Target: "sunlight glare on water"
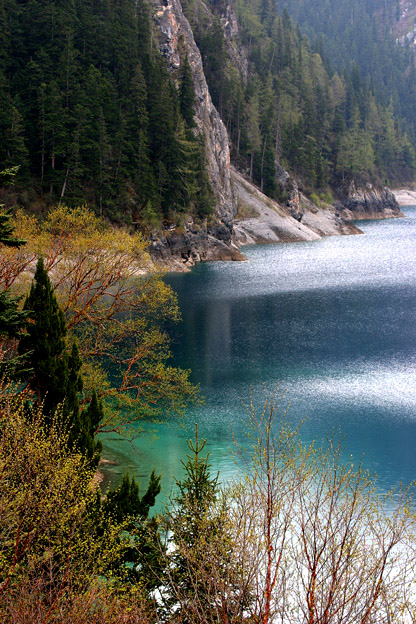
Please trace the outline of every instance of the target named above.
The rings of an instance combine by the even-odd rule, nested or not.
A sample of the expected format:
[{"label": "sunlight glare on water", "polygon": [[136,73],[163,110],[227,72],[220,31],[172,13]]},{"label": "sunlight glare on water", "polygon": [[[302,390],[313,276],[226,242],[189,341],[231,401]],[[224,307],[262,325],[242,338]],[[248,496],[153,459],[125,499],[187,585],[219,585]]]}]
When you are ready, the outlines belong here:
[{"label": "sunlight glare on water", "polygon": [[[307,418],[301,432],[305,440],[322,439],[334,432],[341,431],[346,456],[352,455],[378,474],[382,488],[412,481],[416,474],[416,208],[404,208],[407,218],[359,223],[365,235],[331,237],[314,242],[249,247],[243,250],[249,261],[241,263],[209,263],[197,265],[189,274],[170,275],[168,281],[178,294],[183,321],[174,331],[174,364],[192,369],[192,380],[199,384],[206,400],[203,406],[188,413],[181,426],[158,426],[158,438],[150,445],[148,437],[140,438],[135,449],[125,443],[106,440],[106,453],[120,462],[112,471],[120,474],[126,465],[143,477],[154,468],[162,473],[165,492],[169,490],[173,476],[180,473],[180,460],[186,453],[186,438],[192,437],[194,423],[198,421],[201,436],[207,436],[213,470],[220,470],[224,480],[238,472],[231,455],[233,436],[242,441],[245,435],[244,414],[240,399],[247,400],[251,387],[256,401],[261,405],[263,382],[270,389],[278,382],[284,393],[283,405],[290,403],[289,416],[295,423]],[[152,423],[144,423],[144,428],[153,429]]]}]

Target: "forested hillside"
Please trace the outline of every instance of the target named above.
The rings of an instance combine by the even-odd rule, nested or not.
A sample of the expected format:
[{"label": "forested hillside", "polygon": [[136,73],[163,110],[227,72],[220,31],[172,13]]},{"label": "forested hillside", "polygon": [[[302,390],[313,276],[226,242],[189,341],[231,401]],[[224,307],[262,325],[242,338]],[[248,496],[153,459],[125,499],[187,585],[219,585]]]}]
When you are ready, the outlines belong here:
[{"label": "forested hillside", "polygon": [[[116,3],[78,0],[57,2],[2,0],[0,7],[1,41],[0,66],[0,162],[3,167],[19,165],[15,201],[35,211],[57,202],[78,205],[86,202],[98,213],[115,221],[133,222],[148,232],[163,225],[180,224],[186,214],[200,222],[213,212],[217,200],[208,176],[219,187],[221,175],[208,173],[204,141],[195,122],[195,69],[188,61],[189,40],[177,41],[178,64],[170,67],[160,52],[160,29],[151,18],[163,5],[125,0]],[[269,196],[283,202],[286,193],[278,184],[279,164],[300,180],[303,190],[310,194],[317,190],[331,203],[330,190],[351,179],[395,184],[412,179],[416,170],[413,90],[415,69],[410,52],[397,47],[386,33],[380,7],[368,2],[326,3],[322,0],[296,3],[286,0],[283,12],[276,0],[239,0],[235,2],[186,0],[182,3],[200,51],[211,96],[228,130],[232,161]],[[289,16],[286,6],[310,33],[311,41]],[[223,159],[229,158],[226,145]]]},{"label": "forested hillside", "polygon": [[402,2],[398,0],[281,0],[281,9],[287,8],[288,12],[310,38],[314,46],[325,58],[327,63],[339,71],[355,69],[374,86],[380,99],[387,104],[391,101],[398,118],[414,139],[416,135],[416,77],[413,53],[409,42],[404,38],[401,45],[397,45],[395,37],[403,15]]},{"label": "forested hillside", "polygon": [[[397,115],[393,98],[387,98],[371,79],[366,79],[352,62],[337,73],[331,69],[323,45],[320,54],[285,11],[281,15],[276,1],[238,0],[236,7],[238,33],[227,37],[222,26],[227,25],[229,6],[223,3],[210,3],[217,19],[204,20],[204,13],[197,1],[188,0],[185,6],[203,56],[206,74],[212,96],[230,133],[233,157],[270,196],[279,198],[274,169],[274,159],[299,176],[308,189],[336,185],[347,177],[371,177],[382,182],[393,182],[410,178],[415,170],[414,147],[404,124]],[[241,70],[235,60],[236,54],[246,63],[247,73]],[[396,51],[398,72],[402,61],[402,51]],[[323,23],[323,10],[316,14]],[[343,57],[348,58],[344,50]]]},{"label": "forested hillside", "polygon": [[205,171],[203,144],[193,130],[193,92],[185,50],[177,89],[170,77],[156,46],[152,46],[149,7],[144,1],[125,0],[116,3],[78,0],[57,2],[4,0],[0,5],[0,161],[3,166],[20,165],[18,184],[25,189],[22,199],[26,205],[62,200],[71,204],[87,203],[111,219],[132,219],[151,224],[161,219],[174,219],[176,214],[186,210],[198,216],[206,216],[211,210],[210,190]]}]

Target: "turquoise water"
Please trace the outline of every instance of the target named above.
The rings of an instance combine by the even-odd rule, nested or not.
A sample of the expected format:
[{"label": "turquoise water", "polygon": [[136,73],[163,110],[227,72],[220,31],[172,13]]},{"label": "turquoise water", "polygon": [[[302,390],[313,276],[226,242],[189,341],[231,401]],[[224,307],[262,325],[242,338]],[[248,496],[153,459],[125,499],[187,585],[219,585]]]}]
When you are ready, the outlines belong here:
[{"label": "turquoise water", "polygon": [[[233,439],[245,441],[245,415],[240,399],[247,400],[251,388],[256,401],[261,404],[263,382],[271,389],[277,382],[284,395],[282,406],[290,404],[288,418],[295,424],[306,418],[300,433],[306,441],[341,432],[345,456],[352,456],[378,475],[380,487],[388,488],[402,482],[407,484],[416,478],[416,208],[405,208],[406,218],[359,223],[364,235],[325,238],[315,242],[260,246],[243,249],[249,261],[242,263],[207,263],[196,266],[191,273],[167,276],[168,281],[178,294],[183,321],[174,331],[174,363],[192,370],[192,380],[200,385],[206,404],[189,412],[179,425],[176,421],[157,427],[157,438],[151,442],[150,434],[141,436],[133,447],[128,443],[107,439],[105,447],[107,456],[119,463],[105,470],[115,481],[126,466],[143,480],[153,467],[162,474],[163,491],[168,492],[175,477],[181,474],[180,460],[186,453],[186,439],[192,436],[194,423],[198,422],[200,435],[207,438],[213,470],[220,470],[221,480],[226,481],[239,471],[232,457]],[[145,430],[154,430],[153,423],[144,423]]]}]

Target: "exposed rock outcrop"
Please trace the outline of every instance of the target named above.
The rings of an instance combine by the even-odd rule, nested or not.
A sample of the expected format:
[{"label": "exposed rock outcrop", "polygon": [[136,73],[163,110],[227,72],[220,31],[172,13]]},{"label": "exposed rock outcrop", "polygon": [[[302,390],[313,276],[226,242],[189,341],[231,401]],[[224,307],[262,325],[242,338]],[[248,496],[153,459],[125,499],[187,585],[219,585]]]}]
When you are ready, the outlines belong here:
[{"label": "exposed rock outcrop", "polygon": [[152,260],[158,266],[169,270],[182,272],[187,271],[198,262],[211,260],[234,261],[246,260],[237,247],[231,240],[230,230],[223,224],[219,224],[209,232],[196,226],[189,225],[186,230],[173,230],[166,232],[164,237],[152,239],[149,249]]},{"label": "exposed rock outcrop", "polygon": [[377,186],[369,183],[358,185],[352,180],[346,185],[337,189],[338,196],[338,200],[335,205],[342,213],[344,218],[353,220],[362,219],[379,219],[403,216],[401,212],[398,204],[392,192],[386,187]]},{"label": "exposed rock outcrop", "polygon": [[227,46],[227,54],[233,66],[238,68],[239,73],[246,83],[248,76],[248,61],[245,50],[242,46],[239,40],[239,31],[237,18],[235,10],[235,4],[231,2],[227,2],[225,5],[220,19],[222,24],[225,37],[225,41]]},{"label": "exposed rock outcrop", "polygon": [[286,206],[282,206],[267,197],[256,187],[235,170],[232,170],[232,179],[238,202],[238,210],[234,225],[234,240],[240,245],[259,243],[268,243],[309,241],[316,240],[324,236],[343,234],[357,234],[361,231],[351,222],[347,222],[333,206],[328,206],[324,209],[319,209],[299,191],[296,182],[287,175],[279,174],[288,189],[288,197]]},{"label": "exposed rock outcrop", "polygon": [[[158,33],[160,50],[166,61],[168,69],[174,77],[185,56],[185,51],[191,68],[195,95],[195,120],[198,132],[204,136],[206,149],[208,173],[215,198],[215,212],[213,222],[208,226],[196,226],[192,223],[185,224],[184,228],[171,230],[151,242],[149,248],[151,256],[156,263],[175,270],[186,270],[196,262],[207,260],[243,260],[244,256],[238,250],[231,239],[236,203],[231,186],[230,169],[230,152],[227,131],[212,101],[205,78],[200,52],[195,43],[193,33],[189,23],[183,12],[179,0],[168,0],[162,3],[154,0],[155,11],[153,17]],[[235,24],[235,17],[229,16],[229,23],[225,26],[231,30]]]},{"label": "exposed rock outcrop", "polygon": [[288,172],[283,169],[280,164],[276,163],[276,180],[281,192],[282,196],[286,198],[286,205],[292,217],[299,221],[301,221],[303,214],[298,185],[295,179],[290,176]]},{"label": "exposed rock outcrop", "polygon": [[416,60],[416,4],[414,0],[399,0],[400,9],[399,13],[399,17],[392,26],[392,32],[398,44],[404,46],[402,47],[408,46],[412,49]]},{"label": "exposed rock outcrop", "polygon": [[233,218],[235,210],[235,202],[232,194],[230,176],[230,157],[228,137],[226,129],[219,115],[212,102],[205,77],[200,53],[195,43],[193,33],[189,23],[183,12],[179,0],[167,0],[164,4],[154,0],[155,11],[153,18],[159,33],[159,48],[165,59],[170,72],[174,74],[179,67],[186,50],[192,73],[195,95],[195,119],[198,129],[205,137],[208,168],[209,175],[216,200],[216,209],[218,217],[231,232]]}]

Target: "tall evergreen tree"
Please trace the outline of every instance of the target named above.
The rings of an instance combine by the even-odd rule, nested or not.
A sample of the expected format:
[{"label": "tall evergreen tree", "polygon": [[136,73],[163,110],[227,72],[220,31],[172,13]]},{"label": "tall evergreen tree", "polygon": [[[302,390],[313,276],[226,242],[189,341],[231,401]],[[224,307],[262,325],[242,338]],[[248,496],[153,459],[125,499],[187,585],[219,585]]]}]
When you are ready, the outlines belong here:
[{"label": "tall evergreen tree", "polygon": [[[171,532],[171,542],[174,547],[167,557],[167,575],[170,583],[178,589],[172,600],[176,605],[175,610],[184,624],[192,624],[194,620],[192,610],[188,610],[188,605],[204,605],[204,613],[208,622],[222,622],[225,611],[221,609],[223,596],[227,595],[229,599],[227,606],[227,620],[242,622],[244,605],[239,599],[234,605],[234,596],[238,595],[238,587],[241,588],[240,567],[232,563],[232,546],[226,510],[221,497],[218,482],[218,475],[212,477],[208,455],[202,456],[207,441],[198,439],[198,430],[196,425],[195,430],[195,440],[186,441],[190,452],[182,463],[185,470],[185,476],[176,483],[178,492],[173,501],[172,508],[168,518],[168,528]],[[231,574],[222,575],[222,570],[232,570]],[[217,573],[222,579],[219,587]]]},{"label": "tall evergreen tree", "polygon": [[151,507],[154,506],[156,497],[160,493],[161,485],[160,486],[161,477],[156,475],[154,469],[151,474],[148,487],[145,493],[141,497],[139,486],[134,477],[130,478],[129,474],[125,474],[119,487],[115,490],[108,493],[103,504],[103,510],[112,515],[119,522],[123,521],[126,517],[131,517],[133,523],[138,520],[143,520],[147,518]]},{"label": "tall evergreen tree", "polygon": [[176,481],[178,492],[174,500],[176,506],[173,516],[172,528],[173,532],[173,540],[178,539],[186,542],[190,548],[198,537],[199,524],[206,522],[209,511],[217,499],[218,493],[218,474],[214,478],[211,474],[208,454],[204,457],[202,453],[206,445],[206,440],[199,440],[197,424],[195,427],[195,441],[188,439],[187,444],[190,451],[186,461],[180,460],[185,470],[184,479]]},{"label": "tall evergreen tree", "polygon": [[94,388],[91,400],[88,406],[78,418],[78,437],[74,436],[75,440],[79,440],[78,445],[82,449],[93,465],[98,464],[102,449],[102,445],[101,441],[95,438],[95,434],[104,416],[103,402],[99,400]]},{"label": "tall evergreen tree", "polygon": [[66,353],[66,324],[63,312],[60,309],[42,258],[37,263],[36,270],[29,294],[26,298],[24,308],[28,315],[26,331],[19,344],[19,351],[21,355],[27,354],[33,370],[32,374],[28,381],[32,390],[36,393],[38,400],[44,402],[44,412],[47,417],[51,417],[59,404],[64,402],[68,380],[68,359]]},{"label": "tall evergreen tree", "polygon": [[53,417],[59,405],[61,405],[63,425],[68,431],[68,443],[71,448],[76,448],[86,456],[93,464],[98,462],[102,444],[94,440],[95,431],[102,416],[102,407],[94,393],[89,407],[80,413],[79,396],[83,386],[80,370],[82,364],[76,342],[72,343],[71,352],[67,352],[66,341],[67,328],[64,315],[58,304],[54,290],[41,257],[38,261],[34,278],[23,308],[27,316],[25,332],[19,340],[19,354],[27,360],[31,367],[27,380],[32,390],[36,393],[38,401],[43,401],[43,410],[47,421]]},{"label": "tall evergreen tree", "polygon": [[106,521],[124,522],[129,535],[131,547],[125,551],[124,557],[129,571],[129,576],[132,581],[137,582],[143,587],[151,588],[160,584],[161,560],[161,549],[158,531],[158,524],[155,518],[149,518],[149,511],[154,505],[161,488],[160,482],[161,478],[152,471],[146,492],[141,496],[139,486],[134,477],[130,478],[129,473],[125,474],[120,485],[116,490],[108,492],[104,500],[99,506],[99,515]]},{"label": "tall evergreen tree", "polygon": [[[12,213],[11,209],[7,210],[4,210],[4,204],[0,204],[0,244],[10,247],[19,247],[25,244],[26,241],[21,239],[17,239],[13,237],[14,226],[11,219],[12,217]],[[0,171],[0,188],[14,184],[14,179],[20,166],[14,166]]]},{"label": "tall evergreen tree", "polygon": [[179,74],[179,94],[180,112],[188,128],[195,127],[194,114],[194,108],[195,96],[194,92],[191,67],[190,66],[187,53],[181,64]]}]

